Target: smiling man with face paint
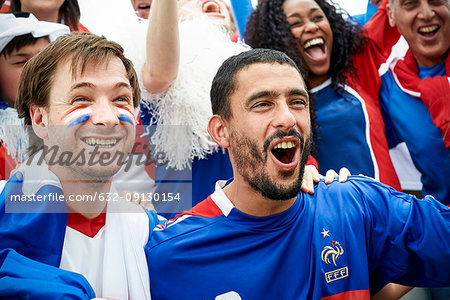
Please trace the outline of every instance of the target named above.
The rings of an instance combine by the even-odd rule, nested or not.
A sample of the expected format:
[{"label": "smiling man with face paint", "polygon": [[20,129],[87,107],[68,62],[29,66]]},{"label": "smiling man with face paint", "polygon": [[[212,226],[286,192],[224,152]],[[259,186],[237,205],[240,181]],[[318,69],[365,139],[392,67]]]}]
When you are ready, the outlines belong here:
[{"label": "smiling man with face paint", "polygon": [[[149,228],[154,228],[157,217],[155,213],[146,213],[143,208],[120,197],[111,180],[120,169],[134,143],[136,120],[134,113],[140,98],[140,87],[132,64],[123,54],[123,50],[118,44],[91,34],[75,33],[61,37],[28,62],[23,71],[16,103],[19,115],[24,118],[30,134],[30,157],[16,172],[7,183],[1,195],[0,216],[0,277],[16,278],[17,283],[9,285],[6,281],[0,285],[0,296],[20,295],[30,297],[62,298],[69,297],[109,297],[119,299],[149,299],[149,281],[144,251],[149,235]],[[87,280],[76,274],[62,271],[72,271],[84,276]],[[53,282],[48,286],[46,280]]]},{"label": "smiling man with face paint", "polygon": [[295,63],[284,54],[275,50],[255,49],[231,57],[222,64],[213,81],[211,90],[212,116],[207,129],[217,143],[228,150],[233,170],[233,180],[216,182],[215,192],[192,209],[161,226],[156,227],[146,248],[152,296],[157,299],[367,299],[390,281],[420,285],[444,286],[450,277],[450,241],[441,238],[450,234],[450,210],[430,196],[420,200],[365,177],[353,176],[345,183],[334,182],[327,186],[322,179],[316,187],[314,196],[300,191],[300,184],[311,137],[309,99],[302,76]]}]

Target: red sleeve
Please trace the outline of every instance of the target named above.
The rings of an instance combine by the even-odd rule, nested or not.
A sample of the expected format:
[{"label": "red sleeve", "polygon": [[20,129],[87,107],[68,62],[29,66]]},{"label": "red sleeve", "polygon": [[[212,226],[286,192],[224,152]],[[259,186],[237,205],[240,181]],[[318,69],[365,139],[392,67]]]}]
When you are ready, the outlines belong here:
[{"label": "red sleeve", "polygon": [[317,170],[319,169],[317,160],[312,156],[310,154],[306,163],[306,165],[311,165],[315,166]]},{"label": "red sleeve", "polygon": [[387,58],[391,51],[392,46],[396,44],[401,35],[396,27],[390,27],[389,20],[386,7],[388,3],[388,0],[382,0],[378,6],[378,10],[366,24],[364,27],[366,36],[374,43],[382,55]]}]

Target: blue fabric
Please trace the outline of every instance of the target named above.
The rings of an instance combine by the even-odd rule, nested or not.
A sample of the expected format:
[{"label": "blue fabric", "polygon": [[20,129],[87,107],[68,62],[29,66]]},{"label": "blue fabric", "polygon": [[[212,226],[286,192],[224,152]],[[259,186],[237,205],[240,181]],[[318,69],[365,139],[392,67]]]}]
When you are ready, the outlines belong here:
[{"label": "blue fabric", "polygon": [[0,109],[5,109],[10,107],[6,101],[5,100],[1,100],[0,98]]},{"label": "blue fabric", "polygon": [[19,254],[15,251],[11,249],[0,250],[0,295],[2,299],[90,299],[95,297],[95,294],[88,282],[82,275],[64,270],[42,263],[32,260]]},{"label": "blue fabric", "polygon": [[[66,211],[65,203],[41,202],[36,202],[19,203],[14,201],[11,195],[23,195],[22,186],[23,182],[22,173],[16,172],[7,182],[0,196],[0,249],[13,248],[23,255],[37,261],[54,266],[59,266],[67,221],[67,213],[47,213],[47,211],[52,210],[57,207],[62,211]],[[35,195],[46,195],[49,191],[62,193],[62,191],[52,186],[45,186]],[[16,211],[12,214],[10,211]]]},{"label": "blue fabric", "polygon": [[[446,149],[440,130],[434,125],[429,112],[423,102],[419,99],[408,95],[401,90],[395,82],[391,72],[386,72],[382,77],[382,86],[380,92],[380,103],[385,119],[388,140],[390,147],[394,147],[398,142],[405,142],[410,153],[414,164],[421,173],[421,181],[423,185],[422,195],[432,195],[437,199],[445,204],[450,204],[450,149]],[[423,79],[427,77],[445,75],[445,64],[443,63],[433,67],[419,67],[419,77]]]},{"label": "blue fabric", "polygon": [[[64,202],[37,201],[26,203],[16,203],[12,195],[23,195],[23,176],[19,170],[9,179],[0,195],[0,296],[13,296],[28,299],[89,299],[95,297],[93,290],[82,275],[59,269],[67,222],[67,208]],[[50,185],[44,185],[35,195],[48,195],[52,193],[63,193],[60,188]],[[153,229],[159,222],[155,211],[146,211],[149,218],[149,239]],[[9,211],[17,211],[13,213]]]},{"label": "blue fabric", "polygon": [[331,84],[315,92],[315,109],[317,118],[316,121],[319,126],[318,135],[313,138],[317,148],[317,159],[319,166],[319,173],[324,174],[330,169],[338,170],[346,166],[352,174],[363,174],[371,177],[375,177],[375,167],[367,140],[365,115],[361,102],[352,95],[339,90],[335,90]]},{"label": "blue fabric", "polygon": [[[316,186],[314,195],[301,193],[292,207],[282,213],[265,217],[256,217],[244,214],[233,207],[228,216],[221,214],[209,217],[194,215],[173,223],[163,230],[155,230],[146,248],[152,295],[153,299],[214,299],[218,295],[233,291],[245,299],[317,299],[349,291],[370,290],[373,294],[391,281],[414,286],[447,286],[450,280],[450,209],[430,197],[420,200],[395,190],[368,178],[352,176],[347,182],[325,185],[323,180]],[[340,246],[343,251],[340,255],[333,255]]]},{"label": "blue fabric", "polygon": [[361,25],[364,26],[378,10],[377,5],[371,4],[369,0],[368,2],[367,9],[365,14],[362,14],[351,16],[351,18]]}]

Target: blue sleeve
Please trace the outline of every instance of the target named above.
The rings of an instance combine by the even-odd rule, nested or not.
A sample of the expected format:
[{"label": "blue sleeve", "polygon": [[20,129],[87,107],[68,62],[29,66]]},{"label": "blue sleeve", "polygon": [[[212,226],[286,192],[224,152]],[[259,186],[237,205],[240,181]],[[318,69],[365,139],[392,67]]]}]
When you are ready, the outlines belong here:
[{"label": "blue sleeve", "polygon": [[366,13],[357,15],[351,16],[351,18],[362,26],[364,26],[372,17],[377,11],[377,5],[371,4],[370,1],[368,1]]},{"label": "blue sleeve", "polygon": [[168,220],[162,216],[158,215],[156,211],[152,209],[153,210],[147,210],[147,209],[145,210],[149,219],[149,236],[148,241],[151,238],[153,230],[157,225],[162,224],[166,224],[164,223]]},{"label": "blue sleeve", "polygon": [[19,254],[15,251],[11,249],[4,249],[0,251],[0,298],[5,299],[90,299],[95,297],[95,294],[88,282],[82,275],[35,261]]},{"label": "blue sleeve", "polygon": [[358,185],[364,201],[366,220],[366,229],[369,257],[371,291],[377,291],[382,288],[381,283],[386,280],[410,286],[423,286],[434,287],[450,285],[450,209],[429,195],[421,200],[409,195],[398,192],[389,187],[369,179],[363,178]]}]

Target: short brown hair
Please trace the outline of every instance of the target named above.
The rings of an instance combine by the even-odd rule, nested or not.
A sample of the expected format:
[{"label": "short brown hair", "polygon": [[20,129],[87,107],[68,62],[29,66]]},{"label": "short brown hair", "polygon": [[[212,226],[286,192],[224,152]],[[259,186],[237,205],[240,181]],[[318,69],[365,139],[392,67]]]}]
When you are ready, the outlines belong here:
[{"label": "short brown hair", "polygon": [[14,37],[5,47],[1,52],[0,54],[5,56],[5,57],[11,54],[15,51],[22,49],[22,48],[30,45],[34,45],[39,39],[43,38],[46,39],[50,44],[50,41],[48,36],[40,37],[36,38],[30,33],[31,34],[26,34]]},{"label": "short brown hair", "polygon": [[[131,61],[124,56],[122,47],[118,44],[101,37],[88,33],[75,32],[69,35],[65,35],[59,38],[44,49],[26,63],[21,74],[17,97],[15,103],[19,116],[24,118],[24,125],[31,125],[30,106],[35,105],[48,108],[50,91],[52,87],[54,76],[58,66],[63,62],[71,60],[71,66],[72,76],[75,77],[79,71],[82,75],[88,63],[100,64],[107,63],[113,58],[117,57],[123,62],[132,90],[134,107],[139,106],[140,96],[140,89],[137,75],[134,69]],[[77,69],[81,66],[81,70]]]}]

